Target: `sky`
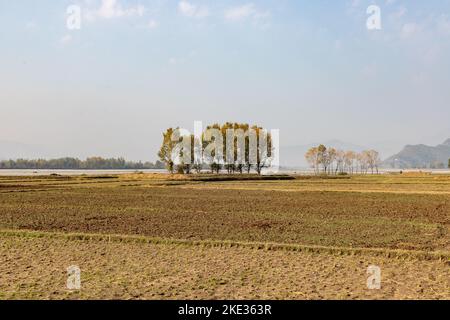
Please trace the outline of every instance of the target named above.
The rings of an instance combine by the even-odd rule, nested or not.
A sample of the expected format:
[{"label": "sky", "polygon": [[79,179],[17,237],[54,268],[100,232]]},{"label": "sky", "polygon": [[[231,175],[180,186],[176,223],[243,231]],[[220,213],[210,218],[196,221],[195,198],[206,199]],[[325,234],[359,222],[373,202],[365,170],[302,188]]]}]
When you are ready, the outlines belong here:
[{"label": "sky", "polygon": [[[279,129],[281,146],[293,146],[333,140],[379,149],[385,158],[406,144],[439,144],[450,136],[450,0],[369,0],[291,0],[185,0],[73,0],[65,1],[0,0],[0,147],[0,158],[25,156],[30,157],[90,156],[123,157],[132,160],[155,160],[163,131],[170,126],[193,130],[194,121],[199,120],[205,124],[230,121],[257,124],[269,129]],[[381,30],[369,30],[366,25],[369,5],[380,7]],[[81,23],[79,29],[69,29],[67,8],[72,5],[80,7]],[[11,151],[16,146],[26,146],[27,152]]]}]

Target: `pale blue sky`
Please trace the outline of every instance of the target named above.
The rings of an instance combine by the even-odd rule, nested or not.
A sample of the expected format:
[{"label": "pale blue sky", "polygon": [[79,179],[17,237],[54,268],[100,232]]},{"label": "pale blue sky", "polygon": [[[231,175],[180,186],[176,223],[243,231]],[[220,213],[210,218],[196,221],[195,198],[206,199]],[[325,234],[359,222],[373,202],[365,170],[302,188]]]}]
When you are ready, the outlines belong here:
[{"label": "pale blue sky", "polygon": [[[155,160],[162,130],[171,126],[181,126],[191,130],[195,119],[210,122],[243,121],[280,129],[282,146],[296,145],[335,139],[380,149],[384,156],[407,143],[438,143],[450,137],[450,0],[412,1],[390,0],[374,1],[358,0],[338,1],[334,0],[294,1],[197,0],[179,1],[164,0],[14,1],[0,0],[0,140],[32,146],[36,156],[121,156],[136,160]],[[82,8],[82,30],[67,30],[66,25],[66,9],[73,3]],[[372,3],[381,7],[382,31],[368,31],[366,9]]]}]

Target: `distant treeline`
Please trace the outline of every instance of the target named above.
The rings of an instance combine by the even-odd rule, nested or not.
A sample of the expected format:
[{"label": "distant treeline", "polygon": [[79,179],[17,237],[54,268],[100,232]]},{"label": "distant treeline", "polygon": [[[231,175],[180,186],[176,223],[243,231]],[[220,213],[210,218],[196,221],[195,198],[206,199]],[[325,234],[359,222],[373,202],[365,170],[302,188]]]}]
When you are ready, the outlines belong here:
[{"label": "distant treeline", "polygon": [[30,160],[26,159],[8,160],[0,161],[0,169],[43,169],[60,170],[69,169],[73,170],[82,169],[95,169],[99,170],[116,169],[133,169],[137,170],[142,169],[164,169],[165,167],[163,163],[157,160],[155,163],[147,162],[135,162],[127,161],[122,158],[112,158],[106,159],[99,157],[92,157],[82,160],[75,158],[65,157],[67,158],[52,159],[48,160],[44,159]]},{"label": "distant treeline", "polygon": [[356,173],[367,174],[370,170],[372,174],[376,171],[377,175],[379,172],[379,167],[381,160],[378,152],[374,150],[367,150],[360,153],[349,151],[338,150],[334,148],[326,147],[322,144],[317,147],[310,148],[305,155],[305,158],[316,174],[354,174]]}]

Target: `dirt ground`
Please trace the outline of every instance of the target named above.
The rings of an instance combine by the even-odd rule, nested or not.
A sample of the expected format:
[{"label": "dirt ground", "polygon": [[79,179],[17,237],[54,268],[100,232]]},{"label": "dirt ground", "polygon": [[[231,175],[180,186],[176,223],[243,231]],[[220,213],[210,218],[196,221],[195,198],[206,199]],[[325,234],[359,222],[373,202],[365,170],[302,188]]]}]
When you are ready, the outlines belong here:
[{"label": "dirt ground", "polygon": [[[450,250],[450,196],[442,194],[408,194],[364,192],[364,186],[360,188],[361,192],[298,191],[281,191],[282,187],[291,188],[303,186],[303,181],[272,181],[261,183],[260,190],[256,190],[253,182],[234,182],[226,186],[220,183],[188,183],[181,185],[136,185],[128,183],[112,182],[107,179],[91,179],[88,185],[76,185],[66,184],[51,189],[23,190],[20,185],[10,186],[12,192],[0,193],[0,229],[23,229],[62,232],[79,232],[113,234],[129,234],[178,239],[252,241],[332,246],[347,246],[427,250]],[[44,188],[45,182],[34,182],[33,187]],[[345,180],[339,184],[340,189],[350,182]],[[238,185],[242,190],[232,189]],[[264,190],[272,187],[276,190]],[[450,191],[450,183],[446,186]]]},{"label": "dirt ground", "polygon": [[[260,250],[244,248],[216,248],[184,245],[107,242],[92,240],[71,240],[52,238],[33,238],[9,236],[2,236],[0,244],[0,299],[201,299],[450,299],[450,267],[448,262],[437,260],[425,260],[390,258],[365,255],[341,255],[314,253]],[[76,264],[81,270],[81,289],[73,291],[66,289],[67,274],[66,268]],[[370,264],[381,267],[381,290],[368,290],[367,285],[367,268]]]},{"label": "dirt ground", "polygon": [[[128,175],[94,176],[0,177],[0,299],[287,299],[450,299],[450,176],[414,175],[359,176],[339,178],[299,177],[289,180],[224,181],[216,178],[134,174]],[[76,265],[81,268],[82,290],[71,291],[66,288],[67,266]],[[380,266],[382,274],[381,290],[369,290],[366,286],[368,265]],[[142,237],[145,241],[131,239]]]}]

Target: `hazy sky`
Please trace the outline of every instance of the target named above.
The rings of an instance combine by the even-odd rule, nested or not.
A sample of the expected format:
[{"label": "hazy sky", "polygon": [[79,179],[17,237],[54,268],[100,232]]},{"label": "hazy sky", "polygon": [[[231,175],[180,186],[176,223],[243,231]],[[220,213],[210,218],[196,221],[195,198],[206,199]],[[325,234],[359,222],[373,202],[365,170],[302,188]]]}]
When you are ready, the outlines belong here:
[{"label": "hazy sky", "polygon": [[[450,0],[413,1],[389,0],[376,1],[274,0],[251,1],[239,0],[190,0],[186,1],[152,0],[129,1],[123,0],[58,1],[50,0],[0,0],[0,141],[34,146],[37,156],[121,156],[135,160],[155,160],[163,129],[177,125],[191,130],[195,119],[206,123],[232,121],[257,123],[267,128],[280,128],[281,144],[285,146],[337,139],[386,151],[410,143],[438,144],[450,136]],[[366,27],[367,7],[376,3],[381,9],[382,29],[369,31]],[[69,30],[66,25],[68,5],[81,6],[81,30]]]}]

